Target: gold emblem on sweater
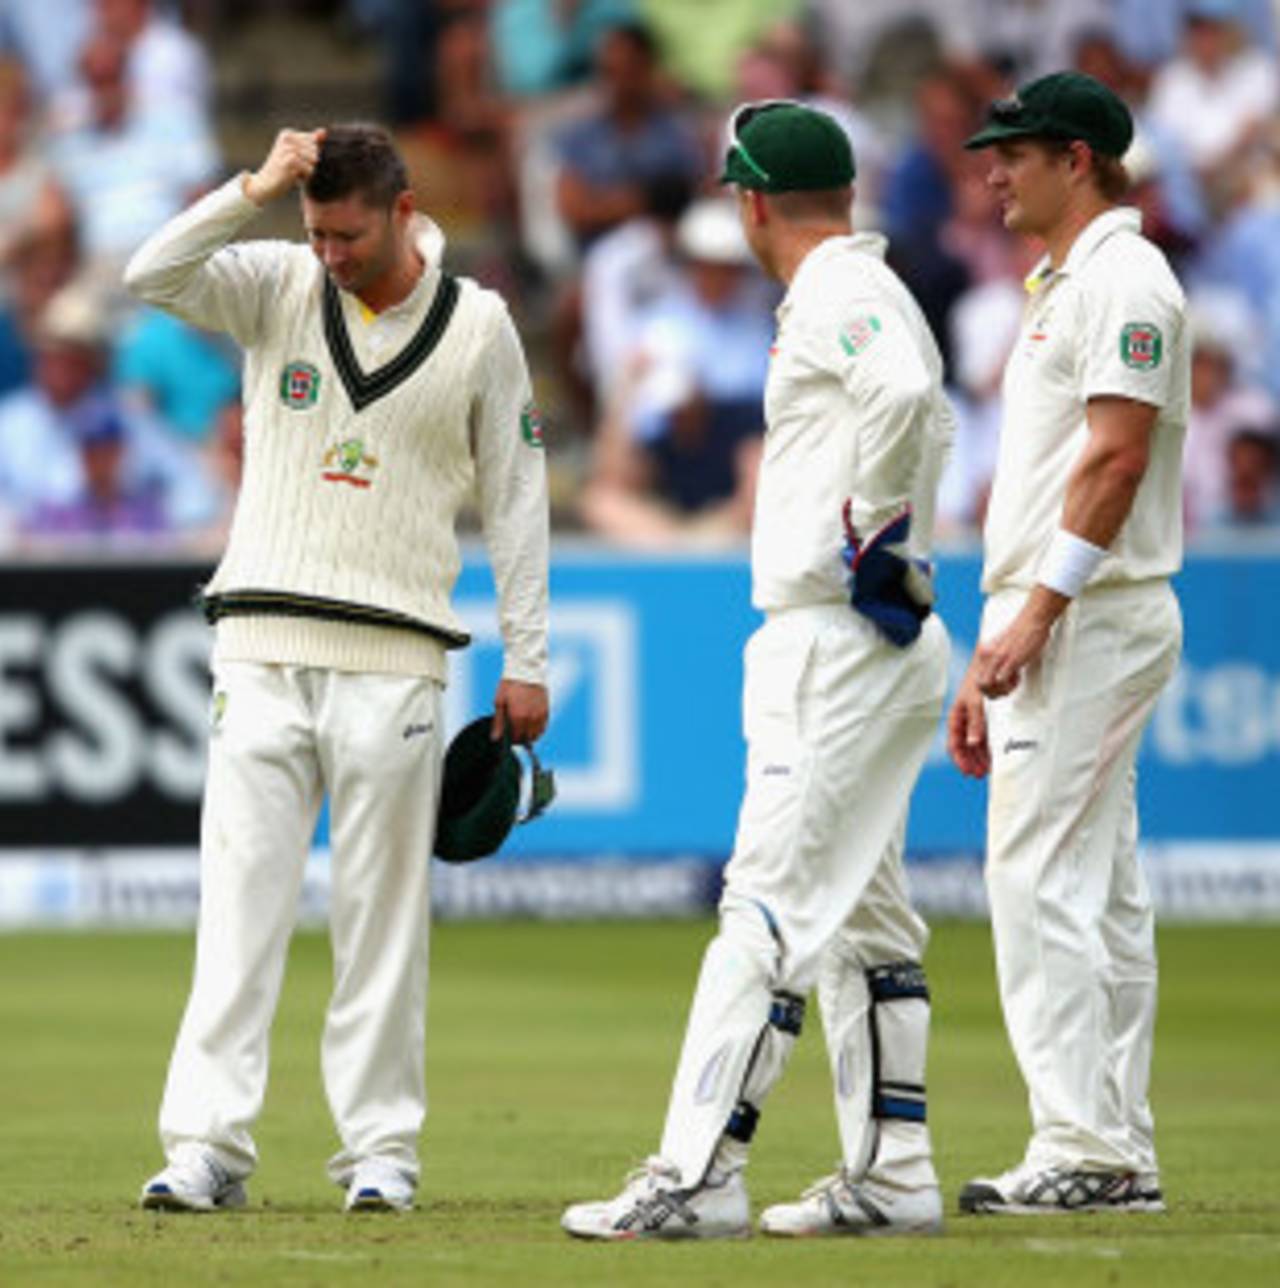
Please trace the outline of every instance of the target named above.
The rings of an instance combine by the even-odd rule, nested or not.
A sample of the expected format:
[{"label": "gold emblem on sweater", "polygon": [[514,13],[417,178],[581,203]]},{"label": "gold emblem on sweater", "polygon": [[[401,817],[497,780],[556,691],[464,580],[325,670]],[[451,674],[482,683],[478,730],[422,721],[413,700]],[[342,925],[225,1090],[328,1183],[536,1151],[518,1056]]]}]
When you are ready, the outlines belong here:
[{"label": "gold emblem on sweater", "polygon": [[379,465],[378,459],[365,451],[362,439],[353,438],[329,447],[324,454],[322,478],[327,482],[344,483],[361,488],[369,488],[372,480],[367,475]]}]

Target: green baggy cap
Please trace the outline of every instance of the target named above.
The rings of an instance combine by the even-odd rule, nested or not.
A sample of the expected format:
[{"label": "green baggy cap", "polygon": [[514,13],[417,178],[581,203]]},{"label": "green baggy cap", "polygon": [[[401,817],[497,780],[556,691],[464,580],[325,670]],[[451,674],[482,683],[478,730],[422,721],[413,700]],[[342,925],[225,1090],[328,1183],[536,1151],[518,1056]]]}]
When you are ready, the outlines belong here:
[{"label": "green baggy cap", "polygon": [[1119,158],[1126,153],[1134,137],[1133,121],[1127,106],[1110,88],[1082,72],[1066,71],[1048,75],[1023,85],[1013,95],[991,104],[986,125],[963,145],[969,150],[984,148],[1006,140],[1031,137],[1084,141],[1097,153]]},{"label": "green baggy cap", "polygon": [[845,131],[832,116],[789,100],[742,104],[734,113],[731,123],[731,139],[720,182],[770,193],[835,189],[852,184],[856,169],[852,149]]},{"label": "green baggy cap", "polygon": [[493,716],[482,717],[465,726],[452,740],[445,754],[434,850],[439,859],[462,864],[496,853],[517,822],[527,822],[541,814],[555,797],[554,774],[543,768],[531,748],[525,749],[531,764],[532,779],[529,805],[523,818],[518,818],[521,789],[522,767],[507,734],[496,740],[491,735]]}]

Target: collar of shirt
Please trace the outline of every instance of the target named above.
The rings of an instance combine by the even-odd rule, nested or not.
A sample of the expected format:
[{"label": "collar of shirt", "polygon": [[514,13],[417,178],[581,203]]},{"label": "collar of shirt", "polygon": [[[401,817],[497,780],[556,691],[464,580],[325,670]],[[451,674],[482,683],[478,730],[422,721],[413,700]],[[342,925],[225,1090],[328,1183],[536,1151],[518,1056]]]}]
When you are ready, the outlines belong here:
[{"label": "collar of shirt", "polygon": [[781,322],[792,307],[800,291],[806,289],[809,279],[822,280],[823,267],[839,255],[857,252],[870,255],[878,259],[883,259],[887,249],[887,238],[880,233],[859,232],[851,235],[837,235],[825,239],[812,249],[801,262],[776,310],[777,319]]},{"label": "collar of shirt", "polygon": [[355,313],[367,327],[380,319],[390,321],[416,314],[422,305],[424,292],[429,292],[433,296],[443,257],[445,237],[438,225],[422,212],[415,212],[413,223],[415,245],[424,263],[424,270],[408,295],[402,300],[379,313],[374,313],[356,297],[351,297]]},{"label": "collar of shirt", "polygon": [[1024,288],[1029,296],[1035,296],[1051,284],[1079,270],[1104,241],[1116,232],[1126,230],[1141,231],[1141,212],[1135,207],[1116,207],[1097,216],[1081,232],[1073,243],[1061,268],[1054,268],[1046,255],[1039,260],[1023,282]]},{"label": "collar of shirt", "polygon": [[1135,207],[1117,207],[1108,210],[1097,216],[1079,234],[1071,246],[1060,272],[1066,274],[1079,271],[1091,256],[1110,236],[1122,231],[1141,232],[1141,212]]}]

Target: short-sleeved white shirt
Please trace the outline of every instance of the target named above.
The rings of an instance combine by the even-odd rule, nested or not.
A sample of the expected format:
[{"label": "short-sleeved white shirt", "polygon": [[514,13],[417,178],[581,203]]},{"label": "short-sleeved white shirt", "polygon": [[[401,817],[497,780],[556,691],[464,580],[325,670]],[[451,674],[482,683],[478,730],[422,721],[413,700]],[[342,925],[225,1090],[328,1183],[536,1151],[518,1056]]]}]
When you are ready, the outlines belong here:
[{"label": "short-sleeved white shirt", "polygon": [[1089,585],[1131,582],[1168,576],[1180,568],[1182,555],[1181,469],[1190,395],[1190,365],[1184,294],[1161,251],[1141,235],[1139,211],[1118,207],[1098,216],[1079,235],[1060,269],[1051,270],[1046,259],[1028,278],[1030,297],[1003,384],[1004,413],[995,478],[986,523],[983,589],[1029,588],[1037,582],[1041,559],[1060,521],[1068,480],[1087,440],[1086,404],[1094,397],[1119,395],[1158,408],[1147,469],[1126,520]]},{"label": "short-sleeved white shirt", "polygon": [[884,261],[885,240],[874,233],[826,238],[804,258],[778,310],[778,327],[765,392],[766,433],[757,491],[752,541],[753,604],[764,610],[847,599],[842,510],[848,500],[854,525],[865,537],[912,505],[911,553],[927,558],[931,541],[937,483],[954,434],[954,419],[941,387],[942,363],[928,326],[910,293]]}]

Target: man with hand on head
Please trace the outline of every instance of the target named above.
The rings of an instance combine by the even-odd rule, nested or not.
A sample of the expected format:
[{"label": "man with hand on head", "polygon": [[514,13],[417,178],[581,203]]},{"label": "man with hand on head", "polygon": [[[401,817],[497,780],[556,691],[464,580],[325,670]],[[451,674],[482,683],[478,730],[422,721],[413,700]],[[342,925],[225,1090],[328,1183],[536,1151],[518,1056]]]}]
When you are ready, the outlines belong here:
[{"label": "man with hand on head", "polygon": [[1163,1209],[1147,1091],[1157,996],[1152,907],[1136,854],[1135,760],[1142,733],[1179,657],[1182,622],[1168,579],[1181,564],[1181,458],[1189,405],[1189,358],[1183,294],[1162,253],[1141,235],[1139,213],[1118,205],[1127,181],[1121,160],[1134,134],[1128,109],[1107,87],[1078,72],[1042,77],[991,108],[988,123],[966,146],[993,149],[989,177],[1011,231],[1041,240],[1048,251],[1027,281],[1030,300],[1003,382],[1004,422],[986,526],[982,638],[948,719],[948,751],[963,774],[990,778],[986,875],[1005,1023],[1030,1095],[1033,1134],[1023,1161],[1002,1175],[970,1181],[960,1196],[961,1210],[976,1212]]},{"label": "man with hand on head", "polygon": [[926,1121],[925,1071],[930,999],[921,960],[928,931],[909,903],[902,856],[908,801],[941,714],[949,645],[932,603],[927,559],[937,483],[953,429],[937,350],[915,301],[883,262],[884,239],[851,232],[853,157],[843,128],[823,113],[792,103],[765,103],[738,110],[722,179],[736,186],[740,220],[750,247],[765,271],[786,285],[765,392],[766,429],[752,536],[753,603],[766,614],[745,655],[744,727],[748,746],[746,791],[720,909],[719,932],[705,952],[659,1149],[612,1200],[570,1206],[561,1223],[574,1236],[599,1239],[732,1237],[748,1233],[750,1214],[743,1174],[763,1104],[801,1030],[808,995],[816,985],[831,1059],[843,1163],[799,1199],[764,1211],[761,1228],[774,1235],[930,1233],[941,1227],[941,1205]]},{"label": "man with hand on head", "polygon": [[[304,868],[322,797],[331,799],[333,988],[322,1043],[322,1072],[342,1147],[328,1165],[351,1211],[411,1208],[419,1171],[417,1141],[425,1110],[423,1059],[428,966],[428,872],[440,790],[446,650],[469,643],[449,601],[460,563],[453,520],[473,483],[497,586],[506,665],[495,698],[494,734],[531,744],[546,728],[548,507],[542,440],[520,342],[501,298],[443,270],[441,230],[414,208],[405,168],[384,130],[352,124],[313,131],[282,130],[259,170],[233,179],[163,227],[135,254],[125,274],[130,291],[200,327],[227,332],[244,347],[245,470],[225,555],[205,591],[206,614],[216,623],[209,757],[202,826],[202,893],[194,982],[171,1062],[159,1123],[168,1166],[143,1187],[143,1207],[203,1211],[239,1205],[257,1157],[251,1130],[266,1091],[268,1039]],[[228,243],[268,203],[298,188],[309,245],[259,241]]]}]

